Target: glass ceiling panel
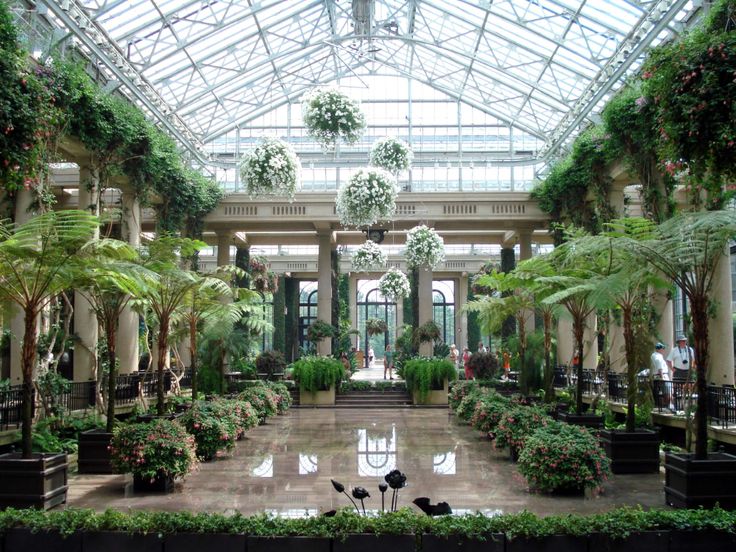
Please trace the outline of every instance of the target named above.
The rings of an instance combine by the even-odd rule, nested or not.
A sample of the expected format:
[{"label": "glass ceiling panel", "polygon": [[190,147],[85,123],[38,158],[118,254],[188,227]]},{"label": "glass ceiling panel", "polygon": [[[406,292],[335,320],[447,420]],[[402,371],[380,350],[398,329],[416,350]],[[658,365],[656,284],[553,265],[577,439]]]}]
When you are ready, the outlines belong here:
[{"label": "glass ceiling panel", "polygon": [[[673,31],[674,22],[685,19],[693,8],[692,2],[665,0],[635,2],[628,0],[115,0],[76,0],[116,43],[118,48],[204,144],[267,115],[270,110],[295,102],[316,85],[381,74],[412,78],[429,86],[417,88],[416,98],[453,98],[518,129],[519,133],[545,141],[556,140],[579,112],[596,114],[603,104],[590,104],[591,91],[614,89],[620,84],[607,83],[612,61],[627,61],[629,72],[639,66],[640,59],[625,60],[633,36],[640,41],[666,12],[673,23],[647,41],[660,41]],[[354,11],[371,14],[367,21],[356,19]],[[381,94],[383,90],[373,89],[369,94]]]}]

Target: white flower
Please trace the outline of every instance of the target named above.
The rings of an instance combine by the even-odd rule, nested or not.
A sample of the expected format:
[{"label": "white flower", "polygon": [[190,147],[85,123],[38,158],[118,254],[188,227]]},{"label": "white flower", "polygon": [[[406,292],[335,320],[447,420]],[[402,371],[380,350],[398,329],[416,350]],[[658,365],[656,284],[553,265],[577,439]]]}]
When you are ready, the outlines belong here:
[{"label": "white flower", "polygon": [[378,285],[378,289],[384,296],[391,301],[395,301],[398,299],[409,296],[411,292],[410,284],[408,279],[405,274],[394,268],[392,268],[380,278]]},{"label": "white flower", "polygon": [[375,142],[370,153],[370,163],[375,166],[382,168],[392,173],[396,174],[409,168],[413,159],[413,153],[408,144],[396,138],[390,137],[386,137]]},{"label": "white flower", "polygon": [[303,101],[303,119],[309,135],[316,139],[326,148],[332,148],[339,138],[349,144],[354,143],[360,139],[366,127],[365,117],[361,110],[358,102],[350,98],[335,88],[324,88],[322,89],[315,89],[306,95]]},{"label": "white flower", "polygon": [[406,245],[406,255],[407,261],[410,267],[416,267],[427,266],[434,269],[445,257],[443,239],[433,230],[424,225],[420,225],[411,229],[407,234]]},{"label": "white flower", "polygon": [[301,171],[301,165],[297,156],[290,144],[276,138],[264,138],[259,145],[245,156],[240,166],[240,175],[250,196],[260,196],[269,195],[286,196],[292,199],[300,183]]},{"label": "white flower", "polygon": [[395,203],[398,193],[398,189],[395,179],[388,173],[380,169],[372,169],[359,169],[338,191],[336,202],[336,210],[342,224],[346,226],[372,226],[380,220],[386,220],[391,218],[395,211]]},{"label": "white flower", "polygon": [[375,242],[368,240],[352,255],[352,268],[357,272],[369,272],[367,271],[383,268],[386,264],[387,260],[386,256],[381,249]]}]

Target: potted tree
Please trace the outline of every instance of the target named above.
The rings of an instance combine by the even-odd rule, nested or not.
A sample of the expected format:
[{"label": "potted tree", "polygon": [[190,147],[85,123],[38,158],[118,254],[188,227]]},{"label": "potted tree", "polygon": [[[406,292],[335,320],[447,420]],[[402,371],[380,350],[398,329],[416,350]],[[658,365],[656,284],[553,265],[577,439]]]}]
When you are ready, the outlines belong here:
[{"label": "potted tree", "polygon": [[74,286],[84,266],[84,257],[79,254],[92,240],[99,223],[98,218],[86,212],[70,210],[44,213],[19,226],[0,222],[0,296],[20,308],[24,317],[24,333],[22,337],[21,360],[23,381],[22,422],[22,454],[10,453],[0,455],[0,507],[32,507],[49,508],[66,501],[67,481],[67,454],[32,454],[32,422],[33,380],[37,359],[37,322],[39,314],[54,295]]},{"label": "potted tree", "polygon": [[292,366],[293,377],[300,389],[299,400],[301,405],[335,405],[335,388],[345,375],[345,368],[339,360],[329,357],[308,356],[300,358]]},{"label": "potted tree", "polygon": [[682,213],[658,225],[648,221],[628,219],[620,223],[632,228],[636,224],[636,233],[627,231],[625,226],[617,238],[621,247],[636,255],[679,287],[690,302],[692,327],[697,355],[696,378],[697,403],[695,418],[695,454],[668,452],[665,456],[665,497],[669,504],[678,507],[712,506],[717,503],[726,508],[736,507],[736,456],[721,452],[709,453],[707,447],[708,436],[707,415],[708,392],[706,378],[710,366],[708,322],[714,308],[710,296],[714,276],[720,264],[729,261],[723,253],[736,232],[736,213],[729,211],[704,211]]}]

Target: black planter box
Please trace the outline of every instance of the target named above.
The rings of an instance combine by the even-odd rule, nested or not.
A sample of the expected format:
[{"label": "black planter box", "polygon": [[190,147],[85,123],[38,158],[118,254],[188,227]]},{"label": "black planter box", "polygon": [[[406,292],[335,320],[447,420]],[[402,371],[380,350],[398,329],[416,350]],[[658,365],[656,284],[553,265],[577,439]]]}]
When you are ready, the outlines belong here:
[{"label": "black planter box", "polygon": [[707,552],[732,550],[736,549],[736,535],[730,533],[715,531],[671,531],[670,535],[669,552]]},{"label": "black planter box", "polygon": [[175,534],[167,535],[164,542],[164,548],[165,552],[202,552],[206,550],[221,552],[245,552],[246,548],[246,536],[241,534],[201,533],[177,533]]},{"label": "black planter box", "polygon": [[421,552],[504,552],[505,548],[505,536],[502,534],[490,534],[485,536],[484,540],[474,539],[468,539],[464,537],[456,536],[445,537],[429,534],[423,534],[421,537]]},{"label": "black planter box", "polygon": [[589,550],[597,552],[668,552],[670,535],[669,531],[644,531],[646,532],[633,533],[626,537],[621,539],[613,539],[606,535],[596,533],[589,535]]},{"label": "black planter box", "polygon": [[309,537],[295,536],[287,537],[275,537],[247,536],[247,552],[330,552],[332,542],[331,538]]},{"label": "black planter box", "polygon": [[379,549],[394,552],[415,552],[416,546],[416,537],[413,535],[385,535],[363,534],[348,535],[345,539],[334,538],[332,552],[375,552]]},{"label": "black planter box", "polygon": [[174,478],[171,476],[163,475],[159,475],[152,479],[135,474],[133,475],[133,490],[136,492],[157,492],[161,493],[172,492],[174,485]]},{"label": "black planter box", "polygon": [[584,536],[580,537],[564,535],[554,535],[545,537],[528,539],[521,537],[506,541],[506,552],[588,552],[588,537]]},{"label": "black planter box", "polygon": [[19,453],[0,454],[0,510],[8,507],[21,508],[39,508],[45,510],[66,502],[67,491],[68,487],[67,482],[68,463],[66,454],[44,454],[34,453],[31,459],[23,459]]},{"label": "black planter box", "polygon": [[633,433],[620,430],[604,430],[600,431],[599,436],[601,444],[611,462],[611,469],[614,474],[657,473],[659,469],[659,446],[660,440],[658,432],[644,429],[637,430]]},{"label": "black planter box", "polygon": [[35,550],[41,552],[82,552],[82,538],[81,533],[76,532],[68,536],[63,536],[57,531],[38,531],[34,533],[30,529],[22,528],[16,528],[8,531],[5,535],[5,541],[4,552],[27,552]]},{"label": "black planter box", "polygon": [[558,413],[558,420],[574,425],[597,429],[603,428],[604,424],[604,419],[603,415],[587,414],[575,414],[563,411]]},{"label": "black planter box", "polygon": [[123,532],[113,531],[103,531],[99,532],[83,533],[82,544],[84,552],[163,552],[163,539],[157,534],[131,534]]},{"label": "black planter box", "polygon": [[83,474],[113,474],[113,470],[111,460],[111,454],[109,448],[113,434],[100,429],[93,429],[79,434],[78,443],[78,473]]},{"label": "black planter box", "polygon": [[708,460],[694,460],[694,455],[688,454],[678,454],[668,452],[665,456],[665,499],[667,504],[679,508],[695,508],[699,506],[711,508],[717,503],[724,509],[736,509],[736,456],[721,452],[708,454]]}]

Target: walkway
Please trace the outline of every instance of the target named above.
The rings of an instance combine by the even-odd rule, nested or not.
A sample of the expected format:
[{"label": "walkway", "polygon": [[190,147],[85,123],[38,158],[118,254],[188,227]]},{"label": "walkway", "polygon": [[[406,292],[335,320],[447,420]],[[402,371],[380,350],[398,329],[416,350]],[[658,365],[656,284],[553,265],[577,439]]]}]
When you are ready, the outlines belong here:
[{"label": "walkway", "polygon": [[[374,362],[372,366],[368,368],[361,368],[355,371],[350,379],[361,381],[383,381],[384,372],[382,359],[379,359]],[[394,375],[395,380],[401,379],[395,374]]]},{"label": "walkway", "polygon": [[372,495],[365,505],[369,508],[381,508],[377,485],[390,469],[399,468],[407,474],[409,486],[401,493],[400,506],[407,506],[418,495],[448,501],[456,512],[471,510],[515,512],[525,509],[541,514],[560,512],[590,513],[628,504],[641,504],[645,507],[664,507],[663,475],[612,476],[601,495],[594,497],[552,497],[530,494],[524,481],[506,454],[494,451],[490,443],[469,427],[460,425],[444,410],[328,410],[300,409],[270,420],[267,424],[251,430],[246,440],[239,442],[234,453],[205,464],[183,481],[171,495],[133,495],[130,476],[71,476],[68,506],[95,508],[180,510],[251,513],[264,511],[293,516],[319,512],[350,505],[346,497],[335,492],[329,482],[332,477],[349,487],[363,485]]}]

